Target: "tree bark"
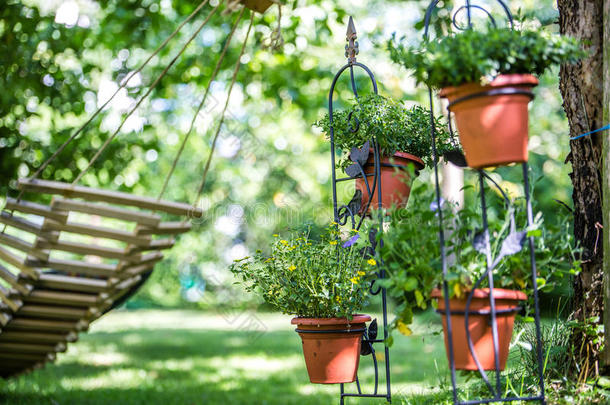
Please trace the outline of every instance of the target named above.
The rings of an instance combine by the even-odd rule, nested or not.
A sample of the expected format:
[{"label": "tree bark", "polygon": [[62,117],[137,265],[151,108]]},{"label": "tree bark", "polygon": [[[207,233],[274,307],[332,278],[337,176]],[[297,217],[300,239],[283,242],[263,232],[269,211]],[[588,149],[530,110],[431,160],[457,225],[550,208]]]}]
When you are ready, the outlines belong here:
[{"label": "tree bark", "polygon": [[[604,257],[603,261],[604,271],[604,308],[610,308],[610,131],[606,131],[600,134],[603,139],[603,174],[602,178],[603,212],[603,223],[606,224],[603,231],[603,235]],[[603,75],[604,79],[603,100],[603,115],[605,124],[610,123],[610,1],[606,0],[603,6],[603,12],[604,18],[603,25],[604,29],[603,38]],[[603,362],[605,366],[610,365],[610,311],[604,311],[604,330],[609,332],[605,334],[605,349],[603,355]]]},{"label": "tree bark", "polygon": [[[574,358],[577,363],[579,381],[583,381],[599,372],[601,343],[585,332],[585,328],[590,331],[603,321],[603,241],[602,194],[603,132],[570,141],[570,152],[565,162],[572,165],[571,179],[573,186],[574,224],[574,234],[583,249],[582,258],[582,272],[574,281],[573,319],[580,322],[581,327],[573,330],[570,343],[574,349]],[[570,126],[570,138],[604,126],[603,91],[603,37],[604,27],[603,0],[558,0],[560,33],[578,38],[585,45],[591,54],[579,64],[562,66],[560,73],[560,89],[563,99],[563,104]]]}]

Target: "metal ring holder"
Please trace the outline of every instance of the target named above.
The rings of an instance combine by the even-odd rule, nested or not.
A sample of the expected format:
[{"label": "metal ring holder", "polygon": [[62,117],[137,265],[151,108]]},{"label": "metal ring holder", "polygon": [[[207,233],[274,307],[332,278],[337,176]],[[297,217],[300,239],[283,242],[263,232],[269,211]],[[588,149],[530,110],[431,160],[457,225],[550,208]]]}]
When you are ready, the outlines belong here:
[{"label": "metal ring holder", "polygon": [[[525,401],[538,401],[546,405],[543,371],[542,342],[540,324],[540,318],[534,238],[528,237],[532,280],[534,292],[536,344],[539,386],[539,394],[534,396],[514,397],[502,397],[502,393],[498,335],[497,317],[505,311],[495,309],[493,271],[498,262],[492,258],[487,218],[487,210],[485,196],[485,179],[489,180],[495,188],[499,190],[505,201],[509,202],[507,196],[498,184],[483,170],[479,168],[478,173],[484,244],[486,259],[486,270],[476,282],[468,296],[465,311],[451,311],[450,306],[449,286],[445,278],[447,274],[447,259],[445,249],[445,240],[442,209],[438,210],[440,250],[441,254],[443,278],[443,297],[446,308],[438,312],[444,313],[446,318],[447,348],[451,372],[451,379],[453,391],[453,404],[459,405],[482,404],[496,402]],[[476,364],[481,377],[491,393],[491,397],[474,400],[460,401],[458,397],[458,388],[456,384],[456,375],[451,314],[459,313],[464,315],[466,335],[470,352]],[[489,316],[492,329],[495,363],[495,389],[485,372],[481,366],[476,354],[468,326],[469,315],[482,315]],[[484,8],[466,0],[465,5],[458,8],[452,18],[452,24],[457,30],[473,29],[471,11],[476,10],[482,11],[491,21],[492,25],[496,26],[496,22],[491,13]],[[475,290],[486,278],[488,282],[490,310],[484,314],[470,309]],[[438,157],[436,145],[436,136],[433,119],[431,114],[431,134],[433,149],[435,187],[437,207],[441,207],[441,193],[438,170]],[[528,229],[533,223],[533,218],[528,175],[528,165],[526,161],[522,166],[522,171],[527,210],[527,223]],[[431,15],[440,0],[433,0],[426,11],[424,37],[428,39]],[[468,97],[467,99],[507,94],[505,89],[482,92]],[[501,0],[496,0],[505,13],[511,28],[514,27],[513,18],[506,4]],[[456,21],[457,14],[466,11],[467,27],[460,26]],[[464,98],[455,101],[448,106],[449,120],[449,128],[453,137],[451,125],[451,107],[458,102],[465,101]],[[511,94],[515,93],[534,98],[530,91],[518,91],[508,90]],[[428,87],[430,110],[433,111],[433,98],[432,89]]]},{"label": "metal ring holder", "polygon": [[[356,57],[358,49],[357,35],[353,21],[350,16],[347,32],[347,42],[345,55],[348,61],[336,74],[330,88],[328,106],[330,121],[330,145],[334,220],[338,225],[345,225],[349,220],[353,229],[360,229],[373,197],[376,190],[379,206],[382,207],[381,192],[381,167],[379,146],[375,138],[371,139],[364,147],[368,150],[370,144],[374,154],[374,172],[367,174],[364,169],[365,163],[354,162],[355,173],[349,177],[337,178],[336,173],[335,148],[333,120],[333,96],[336,85],[339,79],[345,71],[349,70],[352,92],[358,101],[358,95],[354,68],[359,68],[367,74],[372,84],[374,93],[378,92],[376,80],[370,69],[364,64],[357,62]],[[344,383],[340,385],[340,403],[343,405],[346,397],[370,398],[384,398],[387,402],[391,402],[390,363],[389,349],[385,342],[388,336],[387,298],[386,289],[376,285],[374,281],[370,285],[369,291],[371,295],[381,294],[382,300],[383,324],[383,339],[377,339],[377,319],[373,320],[363,333],[361,356],[371,355],[375,373],[373,394],[363,393],[357,376],[356,380],[357,392],[353,393],[346,392]],[[337,198],[337,183],[352,180],[362,177],[369,197],[365,206],[361,208],[361,192],[357,190],[350,203],[339,206]],[[384,351],[386,394],[379,393],[379,367],[376,352],[374,346],[377,342],[384,344]],[[385,274],[384,268],[380,267],[376,273],[377,279],[383,279]],[[350,128],[353,132],[357,131],[360,124],[354,116],[354,121]],[[376,242],[376,232],[371,232],[369,238],[374,249]],[[378,230],[382,231],[383,215],[379,214]],[[359,220],[355,217],[362,211]],[[351,115],[348,120],[352,121]],[[333,331],[322,331],[328,333]]]}]

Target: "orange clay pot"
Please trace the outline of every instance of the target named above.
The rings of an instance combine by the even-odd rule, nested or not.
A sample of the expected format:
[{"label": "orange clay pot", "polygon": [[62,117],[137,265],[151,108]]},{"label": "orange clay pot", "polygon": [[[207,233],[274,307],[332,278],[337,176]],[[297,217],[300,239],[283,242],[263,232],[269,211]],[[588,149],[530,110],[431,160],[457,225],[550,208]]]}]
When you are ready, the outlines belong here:
[{"label": "orange clay pot", "polygon": [[[527,299],[526,295],[520,291],[494,288],[494,295],[496,311],[513,310],[507,313],[498,313],[496,318],[498,331],[498,343],[500,362],[500,370],[504,370],[507,361],[514,323],[515,316],[518,309],[519,302]],[[468,327],[477,357],[484,370],[495,370],[495,359],[490,315],[479,315],[470,313],[468,323]],[[470,351],[466,334],[465,318],[463,314],[451,314],[453,347],[456,370],[478,370]],[[470,311],[485,311],[490,312],[489,289],[476,289],[471,302]],[[444,312],[445,306],[442,292],[437,289],[432,292],[432,297],[437,298],[438,306],[438,312],[442,314],[446,350],[449,359],[446,317]],[[466,299],[450,299],[450,311],[464,311],[466,306]]]},{"label": "orange clay pot", "polygon": [[[305,361],[311,383],[324,384],[351,383],[356,379],[359,362],[362,336],[367,323],[372,318],[367,315],[354,315],[351,321],[345,318],[293,318],[290,324],[297,325],[297,331],[301,337]],[[324,332],[326,331],[343,331],[341,332]]]},{"label": "orange clay pot", "polygon": [[[408,201],[411,189],[412,179],[408,170],[409,166],[413,166],[417,172],[425,167],[424,163],[418,156],[403,152],[395,152],[392,157],[381,157],[381,180],[382,208],[390,208],[394,205],[401,207],[405,207]],[[362,205],[359,214],[362,214],[369,200],[369,196],[365,182],[361,177],[356,180],[356,188],[362,192]],[[372,192],[373,196],[369,209],[379,209],[379,201],[377,195],[377,185],[373,191],[374,180],[374,176],[368,176],[367,179]],[[374,153],[371,148],[368,159],[364,167],[365,174],[374,174]]]},{"label": "orange clay pot", "polygon": [[[460,139],[465,155],[469,167],[476,168],[504,165],[516,162],[526,162],[528,158],[528,104],[532,97],[522,94],[483,96],[461,101],[450,107],[455,116]],[[508,89],[523,90],[531,93],[531,89],[538,84],[538,80],[530,74],[508,74],[499,76],[486,86],[482,86],[477,83],[470,83],[455,87],[449,87],[441,89],[440,96],[448,99],[451,104],[460,98],[491,90],[504,88]]]}]

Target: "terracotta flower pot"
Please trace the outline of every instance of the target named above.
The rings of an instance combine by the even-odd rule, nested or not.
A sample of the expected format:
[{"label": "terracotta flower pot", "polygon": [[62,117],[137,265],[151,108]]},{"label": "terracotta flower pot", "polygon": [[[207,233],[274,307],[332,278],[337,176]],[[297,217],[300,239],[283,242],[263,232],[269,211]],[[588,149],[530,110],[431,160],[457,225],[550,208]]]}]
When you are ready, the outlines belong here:
[{"label": "terracotta flower pot", "polygon": [[[382,208],[391,208],[393,204],[399,207],[403,207],[407,204],[411,189],[412,179],[409,172],[409,165],[419,171],[425,167],[424,163],[418,156],[403,152],[397,152],[391,157],[381,157],[381,176]],[[356,188],[362,192],[362,205],[359,213],[362,214],[369,200],[369,196],[366,185],[363,178],[356,178]],[[367,179],[373,195],[369,209],[379,209],[379,204],[377,193],[377,186],[373,191],[374,177],[369,175]],[[364,173],[369,174],[374,174],[374,154],[371,148],[368,159],[364,167]]]},{"label": "terracotta flower pot", "polygon": [[[489,288],[475,290],[474,296],[471,302],[468,326],[476,355],[481,365],[484,370],[495,370],[495,360],[490,313]],[[498,341],[500,369],[504,370],[507,361],[515,316],[519,309],[519,302],[527,299],[526,295],[520,291],[494,288],[494,296],[497,315]],[[456,369],[461,370],[478,370],[468,346],[464,313],[466,305],[466,299],[454,299],[450,299],[450,308],[451,312],[453,349]],[[438,312],[442,314],[446,350],[449,358],[446,316],[444,312],[445,306],[442,291],[434,290],[431,297],[437,298],[438,306]],[[486,312],[486,315],[478,314],[472,312]]]},{"label": "terracotta flower pot", "polygon": [[311,383],[326,384],[349,383],[355,381],[359,363],[362,336],[366,327],[366,323],[372,319],[367,315],[354,315],[351,321],[345,318],[293,318],[291,324],[297,325],[297,331],[301,338],[306,365]]},{"label": "terracotta flower pot", "polygon": [[[538,80],[530,74],[509,74],[499,76],[486,86],[482,86],[477,83],[470,83],[455,87],[448,87],[441,90],[440,96],[448,99],[451,104],[451,111],[454,112],[460,139],[465,155],[469,167],[478,168],[503,165],[516,162],[526,162],[528,158],[528,104],[532,98],[531,89],[538,84]],[[468,97],[483,92],[497,90],[510,90],[525,92],[530,94],[517,94],[491,95],[469,98]]]}]

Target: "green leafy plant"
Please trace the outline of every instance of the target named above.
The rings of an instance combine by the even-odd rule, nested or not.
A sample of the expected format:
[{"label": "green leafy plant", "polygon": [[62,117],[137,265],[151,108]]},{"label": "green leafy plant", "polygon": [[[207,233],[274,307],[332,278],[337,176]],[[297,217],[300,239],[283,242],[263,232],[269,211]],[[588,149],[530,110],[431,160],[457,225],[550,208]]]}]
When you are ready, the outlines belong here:
[{"label": "green leafy plant", "polygon": [[363,240],[355,231],[347,242],[339,240],[339,232],[333,223],[318,240],[312,240],[306,232],[290,239],[283,239],[276,234],[269,256],[259,251],[252,257],[248,257],[238,260],[231,266],[231,270],[241,281],[247,291],[257,293],[275,309],[287,314],[315,318],[350,317],[364,306],[368,292],[369,282],[369,274],[375,270],[376,260],[367,256],[367,250],[363,248]]},{"label": "green leafy plant", "polygon": [[[414,310],[427,308],[430,304],[430,294],[433,289],[440,286],[442,281],[440,250],[438,239],[438,211],[432,189],[421,187],[413,190],[414,197],[410,201],[408,211],[401,209],[393,211],[389,228],[383,235],[384,244],[380,251],[388,276],[382,283],[388,288],[388,294],[398,302],[394,327],[406,335],[411,334],[408,326],[412,320]],[[530,230],[518,232],[513,224],[526,224],[525,202],[521,199],[516,201],[506,210],[503,218],[489,221],[489,228],[492,256],[496,262],[493,272],[494,278],[494,287],[521,290],[531,298],[533,291],[529,252],[525,249],[519,252],[522,244],[532,235],[535,239],[536,256],[538,275],[537,281],[539,290],[550,292],[570,276],[580,272],[578,253],[570,227],[569,215],[561,215],[557,223],[545,223],[540,212],[535,217],[535,224]],[[476,232],[480,227],[480,212],[470,204],[457,210],[455,206],[445,202],[442,206],[445,230],[445,253],[448,260],[447,279],[452,297],[465,298],[478,278],[486,271],[485,255],[480,252],[481,232]],[[487,281],[483,281],[480,288],[487,287]]]},{"label": "green leafy plant", "polygon": [[[333,112],[334,141],[336,146],[344,152],[338,166],[344,168],[351,163],[348,158],[350,150],[355,147],[360,148],[368,141],[376,138],[382,155],[390,156],[397,151],[409,153],[421,158],[428,166],[432,164],[432,149],[430,130],[430,111],[420,106],[414,106],[408,109],[403,103],[379,95],[371,94],[358,99],[347,109]],[[454,150],[458,147],[452,143],[448,131],[440,118],[435,117],[434,122],[437,138],[437,148],[439,155],[450,150]],[[313,124],[324,131],[330,139],[330,117],[328,113],[320,120]]]},{"label": "green leafy plant", "polygon": [[386,43],[392,60],[413,71],[417,82],[426,84],[433,88],[441,88],[469,83],[478,83],[485,78],[492,78],[500,74],[525,73],[540,75],[546,71],[549,67],[563,63],[574,63],[586,55],[579,42],[574,39],[549,33],[542,30],[512,30],[508,28],[491,28],[482,31],[466,30],[452,35],[425,41],[415,46],[405,45],[405,37],[398,40],[395,35]]}]

